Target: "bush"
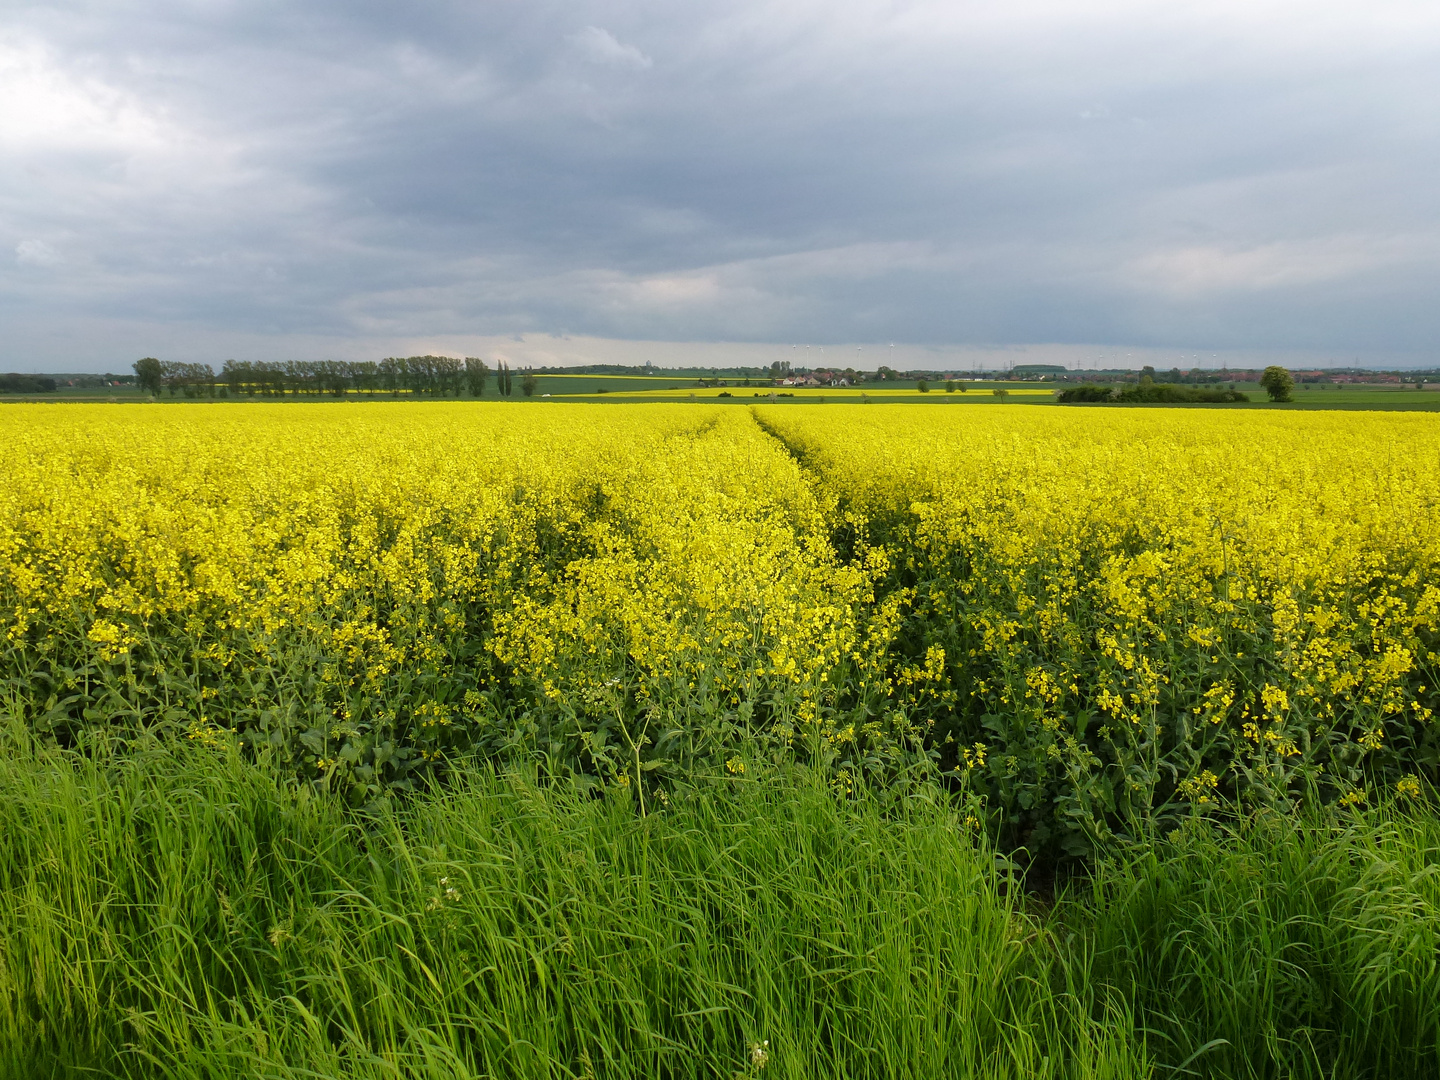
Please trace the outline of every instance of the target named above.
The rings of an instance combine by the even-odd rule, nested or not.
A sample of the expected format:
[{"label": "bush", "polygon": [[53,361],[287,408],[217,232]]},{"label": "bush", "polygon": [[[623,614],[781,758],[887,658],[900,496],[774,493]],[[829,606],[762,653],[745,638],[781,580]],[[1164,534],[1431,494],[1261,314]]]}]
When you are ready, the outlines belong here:
[{"label": "bush", "polygon": [[1061,403],[1101,403],[1106,402],[1176,404],[1245,402],[1249,400],[1245,394],[1229,389],[1216,389],[1160,384],[1143,379],[1138,385],[1118,391],[1111,387],[1088,385],[1066,389],[1059,392],[1056,399]]},{"label": "bush", "polygon": [[1112,388],[1093,385],[1086,385],[1062,390],[1058,393],[1057,400],[1062,403],[1089,403],[1108,402],[1113,400],[1114,392]]},{"label": "bush", "polygon": [[1246,394],[1230,389],[1213,389],[1141,382],[1140,385],[1120,391],[1113,400],[1123,403],[1191,404],[1202,403],[1228,403],[1245,402],[1249,400]]}]

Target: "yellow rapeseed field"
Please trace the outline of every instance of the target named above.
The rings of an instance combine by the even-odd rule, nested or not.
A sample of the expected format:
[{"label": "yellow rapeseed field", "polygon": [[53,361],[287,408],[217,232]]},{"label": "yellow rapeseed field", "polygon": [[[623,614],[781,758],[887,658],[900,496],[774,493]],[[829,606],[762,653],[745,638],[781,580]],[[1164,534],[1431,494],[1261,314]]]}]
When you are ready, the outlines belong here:
[{"label": "yellow rapeseed field", "polygon": [[897,565],[886,594],[903,597],[906,640],[892,645],[892,668],[902,673],[943,657],[947,676],[906,692],[957,743],[955,759],[996,802],[1047,840],[1052,822],[1147,818],[1169,799],[1203,805],[1238,791],[1273,796],[1313,784],[1350,803],[1367,798],[1367,780],[1382,776],[1412,791],[1411,768],[1434,769],[1439,747],[1434,719],[1440,622],[1440,424],[1431,414],[1267,413],[1188,410],[1038,410],[965,413],[870,410],[837,423],[821,410],[769,409],[758,414],[797,454],[831,501],[827,511],[858,555],[878,546]]},{"label": "yellow rapeseed field", "polygon": [[1308,786],[1351,803],[1435,769],[1436,648],[1440,621],[1440,423],[1428,414],[996,409],[677,404],[605,407],[538,402],[39,406],[7,409],[0,508],[0,606],[9,707],[35,729],[66,741],[162,727],[245,748],[364,801],[466,753],[531,755],[587,781],[661,793],[665,776],[736,774],[797,753],[826,765],[842,786],[861,777],[944,770],[979,797],[975,812],[1028,843],[1082,848],[1100,833],[1247,798],[1283,799]]}]

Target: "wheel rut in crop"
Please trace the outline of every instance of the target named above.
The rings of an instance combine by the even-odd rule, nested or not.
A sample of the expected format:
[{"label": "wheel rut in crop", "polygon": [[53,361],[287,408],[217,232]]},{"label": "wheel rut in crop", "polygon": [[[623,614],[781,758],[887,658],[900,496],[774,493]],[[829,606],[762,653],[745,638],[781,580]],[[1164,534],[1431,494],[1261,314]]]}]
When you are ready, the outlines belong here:
[{"label": "wheel rut in crop", "polygon": [[801,468],[806,482],[813,485],[817,479],[815,472],[804,449],[787,438],[780,430],[760,416],[754,406],[749,406],[750,417],[761,430],[778,444]]}]

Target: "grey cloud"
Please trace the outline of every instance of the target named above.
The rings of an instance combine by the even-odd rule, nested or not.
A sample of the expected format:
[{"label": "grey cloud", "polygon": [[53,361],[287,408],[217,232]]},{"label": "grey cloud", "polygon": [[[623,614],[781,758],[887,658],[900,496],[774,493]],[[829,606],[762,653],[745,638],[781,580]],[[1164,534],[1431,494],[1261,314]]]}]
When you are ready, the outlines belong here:
[{"label": "grey cloud", "polygon": [[50,267],[59,264],[62,260],[60,255],[46,241],[35,239],[27,239],[19,242],[15,247],[15,254],[16,262],[22,265],[42,267]]},{"label": "grey cloud", "polygon": [[633,45],[622,44],[607,30],[593,26],[588,26],[569,38],[587,59],[602,64],[639,69],[645,69],[653,66],[653,61]]},{"label": "grey cloud", "polygon": [[227,336],[251,349],[363,348],[366,342],[539,332],[670,340],[1130,343],[1148,347],[1428,350],[1440,328],[1433,301],[1440,256],[1435,200],[1440,14],[1427,5],[1054,3],[735,2],[693,5],[623,2],[187,4],[181,2],[13,6],[0,16],[0,98],[24,106],[0,111],[0,235],[16,256],[0,266],[1,365],[55,366],[54,325],[68,326],[63,352],[104,366],[116,344],[154,337],[228,355]]}]

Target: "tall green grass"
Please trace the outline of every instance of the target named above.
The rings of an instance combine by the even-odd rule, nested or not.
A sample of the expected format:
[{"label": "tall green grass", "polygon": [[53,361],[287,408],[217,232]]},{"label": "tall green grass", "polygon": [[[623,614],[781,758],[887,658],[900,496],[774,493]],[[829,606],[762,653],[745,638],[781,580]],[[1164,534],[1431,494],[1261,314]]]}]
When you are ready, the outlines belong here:
[{"label": "tall green grass", "polygon": [[345,1077],[1131,1077],[1147,1071],[1129,1019],[1114,1005],[1097,1009],[1082,970],[1062,962],[1059,938],[1019,909],[992,857],[972,840],[942,800],[846,801],[802,776],[678,796],[647,817],[624,795],[603,800],[540,787],[521,777],[480,772],[381,821],[361,824],[330,800],[311,796],[222,750],[163,744],[84,756],[42,748],[13,731],[0,755],[0,1068],[11,1076]]},{"label": "tall green grass", "polygon": [[1268,811],[1225,828],[1194,822],[1168,839],[1123,861],[1102,862],[1090,888],[1075,898],[1069,919],[1086,928],[1094,949],[1093,979],[1119,990],[1150,1037],[1149,1047],[1160,1062],[1190,1063],[1197,1075],[1233,1077],[1440,1077],[1440,821],[1429,811],[1392,807],[1360,814],[1285,816]]},{"label": "tall green grass", "polygon": [[843,798],[802,772],[675,794],[646,816],[622,788],[601,799],[492,770],[463,774],[449,790],[418,796],[368,820],[227,750],[180,741],[58,751],[13,726],[0,731],[0,1075],[8,1077],[936,1077],[1434,1077],[1440,1070],[1440,823],[1430,811],[1394,807],[1349,815],[1254,816],[1227,828],[1198,822],[1147,848],[1112,854],[1046,906],[1030,901],[938,792]]}]

